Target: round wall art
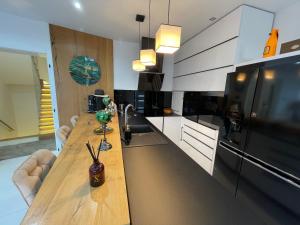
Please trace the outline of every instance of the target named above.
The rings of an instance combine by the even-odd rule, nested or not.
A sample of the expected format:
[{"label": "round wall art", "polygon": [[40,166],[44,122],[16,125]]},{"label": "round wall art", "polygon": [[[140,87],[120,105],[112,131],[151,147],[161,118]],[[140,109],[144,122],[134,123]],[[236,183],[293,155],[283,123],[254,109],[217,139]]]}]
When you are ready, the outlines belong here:
[{"label": "round wall art", "polygon": [[69,65],[69,71],[74,81],[81,85],[85,85],[87,86],[95,84],[100,80],[101,76],[101,71],[100,67],[94,59],[88,56],[75,56],[71,61]]}]

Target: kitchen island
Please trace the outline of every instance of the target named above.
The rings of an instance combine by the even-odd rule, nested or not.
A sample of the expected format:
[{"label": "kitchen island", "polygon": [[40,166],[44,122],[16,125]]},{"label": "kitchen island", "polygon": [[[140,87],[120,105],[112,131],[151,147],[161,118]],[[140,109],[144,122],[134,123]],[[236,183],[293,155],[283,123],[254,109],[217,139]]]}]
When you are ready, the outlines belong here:
[{"label": "kitchen island", "polygon": [[22,222],[23,225],[31,225],[35,224],[42,225],[65,225],[69,224],[88,225],[92,224],[111,225],[121,225],[130,224],[127,194],[125,179],[118,118],[119,117],[115,116],[109,126],[114,129],[113,133],[107,135],[108,141],[114,146],[110,151],[100,153],[100,160],[105,164],[105,183],[101,186],[96,188],[92,188],[89,183],[89,175],[88,170],[92,160],[84,144],[88,141],[97,149],[100,142],[100,136],[93,133],[94,129],[100,126],[95,118],[95,114],[82,114],[76,126],[72,131],[66,143],[42,185],[27,213]]},{"label": "kitchen island", "polygon": [[[158,130],[153,127],[154,131],[161,135],[167,140],[166,144],[133,147],[123,146],[123,152],[131,220],[132,225],[229,225],[260,225],[265,224],[251,211],[224,188],[211,176],[171,141]],[[128,122],[135,124],[134,117]],[[138,134],[135,138],[139,137]]]}]

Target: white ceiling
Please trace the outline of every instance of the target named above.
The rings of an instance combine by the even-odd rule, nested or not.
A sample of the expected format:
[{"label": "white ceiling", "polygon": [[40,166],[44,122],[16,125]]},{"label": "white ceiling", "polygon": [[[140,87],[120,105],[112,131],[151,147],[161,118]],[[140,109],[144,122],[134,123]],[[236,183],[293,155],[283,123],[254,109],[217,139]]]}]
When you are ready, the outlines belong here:
[{"label": "white ceiling", "polygon": [[[142,33],[144,36],[148,35],[147,29],[148,25],[148,0],[0,0],[0,11],[6,12],[21,16],[44,21],[50,23],[59,25],[117,40],[138,41],[138,25],[135,21],[135,16],[137,13],[146,15],[146,19],[142,27]],[[219,18],[238,6],[242,4],[247,4],[273,12],[275,12],[294,3],[299,0],[172,0],[171,5],[170,24],[183,26],[182,40],[185,40],[191,37],[212,23],[209,18],[214,17]],[[151,35],[153,37],[160,23],[167,23],[167,8],[168,0],[152,0],[151,11]],[[74,5],[74,1],[79,1],[82,6],[82,10],[75,9]]]}]

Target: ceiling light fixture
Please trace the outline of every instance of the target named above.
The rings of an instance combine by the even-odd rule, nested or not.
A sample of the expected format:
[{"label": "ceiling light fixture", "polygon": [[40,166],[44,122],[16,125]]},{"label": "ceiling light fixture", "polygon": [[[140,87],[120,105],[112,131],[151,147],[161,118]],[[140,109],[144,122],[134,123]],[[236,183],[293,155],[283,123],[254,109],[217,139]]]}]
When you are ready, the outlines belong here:
[{"label": "ceiling light fixture", "polygon": [[166,24],[161,24],[157,32],[156,33],[156,44],[155,48],[157,53],[173,54],[175,52],[180,48],[181,34],[181,32],[182,26],[170,25],[169,21],[170,15],[170,0],[169,0],[168,9],[168,23]]},{"label": "ceiling light fixture", "polygon": [[[141,72],[145,70],[146,69],[145,65],[141,63],[140,59],[137,59],[133,61],[132,64],[132,68],[134,71]],[[136,17],[136,21],[139,22],[139,44],[140,42],[140,23],[144,21],[145,16],[143,15],[138,15],[137,13]]]},{"label": "ceiling light fixture", "polygon": [[156,65],[156,53],[152,48],[151,50],[149,42],[150,36],[150,22],[151,18],[150,14],[151,0],[149,0],[149,20],[148,37],[148,49],[144,49],[140,51],[140,57],[141,63],[142,63],[146,66],[152,66]]},{"label": "ceiling light fixture", "polygon": [[81,10],[81,6],[80,2],[76,1],[75,3],[74,1],[74,6],[76,9]]}]

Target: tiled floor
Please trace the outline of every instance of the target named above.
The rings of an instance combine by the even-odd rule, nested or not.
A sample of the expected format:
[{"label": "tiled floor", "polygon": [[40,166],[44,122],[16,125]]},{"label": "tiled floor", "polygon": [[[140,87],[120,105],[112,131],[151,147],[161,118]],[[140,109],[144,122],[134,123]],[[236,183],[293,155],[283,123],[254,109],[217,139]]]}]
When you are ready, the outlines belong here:
[{"label": "tiled floor", "polygon": [[55,140],[54,138],[50,138],[48,139],[42,139],[38,141],[34,142],[26,143],[15,145],[6,146],[0,147],[0,160],[3,160],[32,154],[34,152],[39,149],[47,149],[52,150],[56,149],[55,144]]},{"label": "tiled floor", "polygon": [[18,225],[21,221],[25,214],[28,207],[23,199],[20,194],[18,190],[14,185],[11,178],[15,169],[29,156],[24,156],[16,158],[5,160],[0,161],[0,178],[1,176],[0,185],[0,224],[11,225]]},{"label": "tiled floor", "polygon": [[[26,212],[28,207],[23,199],[20,194],[18,190],[14,185],[11,178],[15,169],[25,160],[28,156],[21,157],[5,160],[0,161],[0,225],[19,225]],[[58,153],[54,152],[56,154]]]}]

